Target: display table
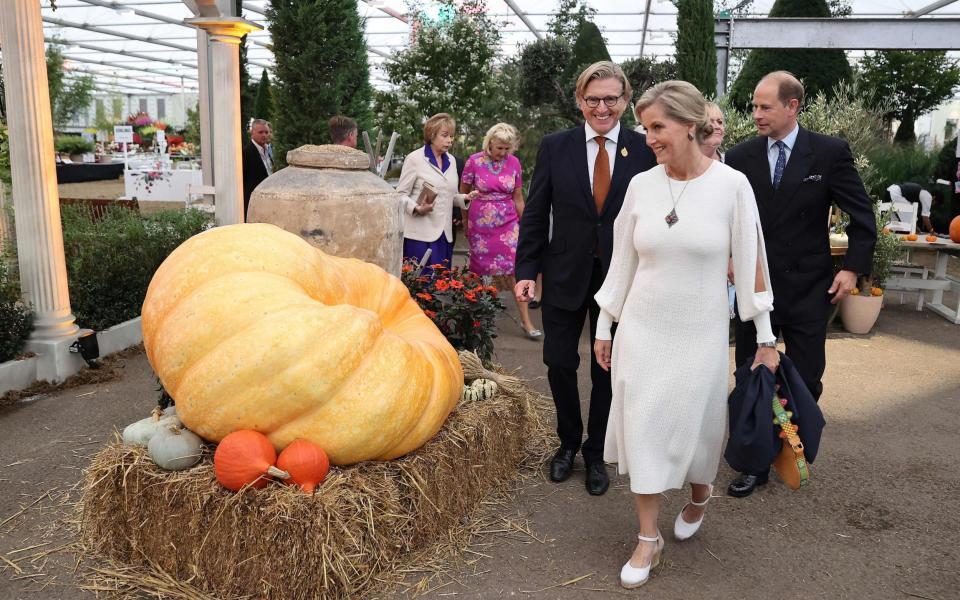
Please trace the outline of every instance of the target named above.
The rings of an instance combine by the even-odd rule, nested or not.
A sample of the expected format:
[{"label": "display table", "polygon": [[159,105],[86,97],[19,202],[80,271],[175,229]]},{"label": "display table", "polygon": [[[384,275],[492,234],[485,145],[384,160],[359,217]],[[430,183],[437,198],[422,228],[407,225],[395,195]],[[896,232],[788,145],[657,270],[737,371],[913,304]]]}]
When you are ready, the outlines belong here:
[{"label": "display table", "polygon": [[56,164],[56,171],[58,184],[89,182],[90,181],[113,180],[122,176],[124,171],[124,165],[122,162],[116,163],[88,163]]},{"label": "display table", "polygon": [[190,198],[190,188],[194,186],[198,187],[202,185],[202,171],[190,169],[181,169],[131,168],[123,172],[125,187],[125,198],[143,201],[187,202]]},{"label": "display table", "polygon": [[[935,252],[935,265],[932,276],[924,271],[919,277],[911,275],[909,271],[903,276],[890,277],[885,285],[887,290],[914,292],[924,294],[927,289],[932,291],[931,300],[925,304],[927,308],[955,324],[960,324],[960,280],[947,274],[948,261],[951,256],[960,257],[960,245],[944,238],[940,238],[935,242],[928,242],[923,240],[909,241],[901,238],[902,247],[914,251]],[[957,293],[956,306],[950,307],[944,304],[944,291]]]}]

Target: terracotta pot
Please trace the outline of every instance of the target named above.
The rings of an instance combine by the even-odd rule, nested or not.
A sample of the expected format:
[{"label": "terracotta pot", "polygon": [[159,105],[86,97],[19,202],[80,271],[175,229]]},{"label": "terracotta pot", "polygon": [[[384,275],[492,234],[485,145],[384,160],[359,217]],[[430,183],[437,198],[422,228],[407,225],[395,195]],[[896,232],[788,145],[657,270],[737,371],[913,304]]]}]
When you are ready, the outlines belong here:
[{"label": "terracotta pot", "polygon": [[287,167],[276,172],[256,187],[251,196],[246,222],[270,223],[298,235],[314,246],[331,255],[358,259],[378,265],[389,273],[399,276],[402,262],[403,229],[402,196],[390,185],[368,170],[369,159],[366,153],[343,146],[322,145],[318,146],[303,146],[287,153]]},{"label": "terracotta pot", "polygon": [[846,297],[840,304],[840,314],[844,328],[850,333],[859,334],[868,334],[877,320],[883,303],[883,296],[852,295]]}]

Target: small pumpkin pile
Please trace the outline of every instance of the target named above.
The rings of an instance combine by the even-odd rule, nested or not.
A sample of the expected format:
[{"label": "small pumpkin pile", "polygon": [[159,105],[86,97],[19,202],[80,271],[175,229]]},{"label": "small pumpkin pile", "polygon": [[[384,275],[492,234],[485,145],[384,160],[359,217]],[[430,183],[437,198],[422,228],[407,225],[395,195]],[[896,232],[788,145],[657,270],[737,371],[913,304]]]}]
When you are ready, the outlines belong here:
[{"label": "small pumpkin pile", "polygon": [[150,416],[127,426],[122,433],[122,439],[125,444],[147,445],[148,454],[157,466],[164,470],[177,471],[188,469],[200,461],[203,446],[203,442],[197,435],[185,428],[177,416],[175,407],[172,406],[161,411],[157,406]]},{"label": "small pumpkin pile", "polygon": [[461,401],[473,401],[486,400],[491,398],[498,392],[498,386],[496,382],[492,380],[484,378],[478,378],[468,385],[465,384],[461,396]]},{"label": "small pumpkin pile", "polygon": [[[875,297],[882,296],[883,292],[882,288],[876,287],[871,287],[869,290],[869,295]],[[850,295],[856,296],[861,295],[861,291],[859,287],[855,287],[850,291]]]},{"label": "small pumpkin pile", "polygon": [[305,493],[311,493],[326,477],[329,471],[329,460],[325,452],[318,445],[303,439],[294,440],[278,456],[268,437],[254,430],[239,430],[229,434],[220,442],[214,455],[214,470],[218,482],[229,490],[238,491],[246,486],[259,489],[264,487],[274,478],[289,484],[298,485]]}]

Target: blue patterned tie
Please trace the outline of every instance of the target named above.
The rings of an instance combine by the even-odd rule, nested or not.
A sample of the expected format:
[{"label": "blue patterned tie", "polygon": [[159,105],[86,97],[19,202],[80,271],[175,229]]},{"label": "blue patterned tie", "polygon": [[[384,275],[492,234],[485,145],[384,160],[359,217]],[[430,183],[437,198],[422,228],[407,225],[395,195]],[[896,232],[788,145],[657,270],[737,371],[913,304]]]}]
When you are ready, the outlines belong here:
[{"label": "blue patterned tie", "polygon": [[775,190],[779,187],[786,163],[786,158],[785,145],[783,141],[778,141],[774,143],[779,148],[779,153],[775,164],[773,178],[773,186]]}]

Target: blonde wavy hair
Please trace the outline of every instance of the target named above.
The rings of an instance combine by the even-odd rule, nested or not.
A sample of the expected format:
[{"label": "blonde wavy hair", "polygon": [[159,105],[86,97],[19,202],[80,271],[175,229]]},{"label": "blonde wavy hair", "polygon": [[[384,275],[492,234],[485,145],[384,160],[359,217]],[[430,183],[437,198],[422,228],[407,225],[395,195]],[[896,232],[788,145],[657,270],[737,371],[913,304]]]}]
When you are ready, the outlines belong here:
[{"label": "blonde wavy hair", "polygon": [[482,146],[484,152],[489,153],[493,142],[496,141],[509,145],[509,153],[514,153],[518,147],[519,139],[519,135],[517,129],[513,126],[509,124],[500,122],[494,125],[488,129],[483,139]]},{"label": "blonde wavy hair", "polygon": [[679,80],[668,80],[648,88],[639,99],[634,109],[634,115],[639,123],[643,111],[656,103],[661,106],[669,119],[688,125],[695,125],[695,138],[697,143],[701,143],[713,133],[714,127],[710,122],[707,102],[697,88],[688,82]]}]

